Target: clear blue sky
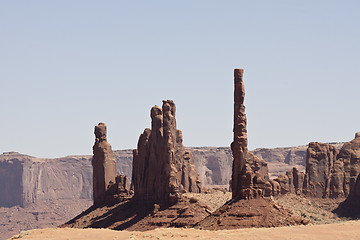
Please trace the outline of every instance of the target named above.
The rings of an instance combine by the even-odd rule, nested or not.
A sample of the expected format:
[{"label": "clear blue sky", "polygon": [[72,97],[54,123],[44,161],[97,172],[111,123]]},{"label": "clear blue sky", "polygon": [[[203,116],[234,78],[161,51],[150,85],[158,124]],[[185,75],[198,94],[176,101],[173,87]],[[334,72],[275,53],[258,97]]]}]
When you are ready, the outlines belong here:
[{"label": "clear blue sky", "polygon": [[15,151],[39,157],[58,157],[75,154],[91,154],[94,140],[93,129],[100,120],[108,125],[108,139],[114,149],[124,149],[135,148],[140,134],[145,127],[150,127],[149,109],[155,104],[161,105],[163,99],[173,99],[177,106],[177,127],[182,130],[185,146],[229,146],[232,140],[233,100],[233,68],[245,68],[244,78],[246,91],[246,109],[248,120],[249,148],[304,145],[311,141],[349,141],[360,128],[360,25],[360,1],[131,1],[13,1],[0,1],[0,40],[1,122],[0,151]]}]

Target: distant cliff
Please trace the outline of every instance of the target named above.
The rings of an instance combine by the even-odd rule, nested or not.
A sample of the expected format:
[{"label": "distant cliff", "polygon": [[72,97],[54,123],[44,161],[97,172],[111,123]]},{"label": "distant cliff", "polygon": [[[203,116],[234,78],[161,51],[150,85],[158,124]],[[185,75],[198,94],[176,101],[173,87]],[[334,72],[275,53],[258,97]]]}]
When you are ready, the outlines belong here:
[{"label": "distant cliff", "polygon": [[[92,177],[91,156],[86,155],[82,156],[69,156],[61,158],[51,159],[41,159],[13,152],[0,155],[0,207],[23,206],[40,201],[46,201],[78,199],[92,199]],[[197,172],[198,172],[205,187],[220,186],[227,187],[231,176],[232,162],[232,157],[230,148],[226,147],[195,147],[187,149],[192,151]],[[251,151],[257,156],[268,162],[270,176],[276,176],[287,171],[294,166],[303,171],[305,168],[306,146],[269,149],[262,148]],[[114,152],[117,162],[117,174],[122,174],[127,175],[131,180],[132,166],[132,150],[118,150]],[[337,143],[337,147],[343,145]]]},{"label": "distant cliff", "polygon": [[91,198],[92,190],[92,183],[91,181],[92,171],[90,163],[90,158],[86,156],[74,156],[55,159],[40,159],[16,153],[0,154],[0,206],[5,207],[9,207],[17,205],[24,206],[40,201],[46,201],[58,199],[87,199]]}]

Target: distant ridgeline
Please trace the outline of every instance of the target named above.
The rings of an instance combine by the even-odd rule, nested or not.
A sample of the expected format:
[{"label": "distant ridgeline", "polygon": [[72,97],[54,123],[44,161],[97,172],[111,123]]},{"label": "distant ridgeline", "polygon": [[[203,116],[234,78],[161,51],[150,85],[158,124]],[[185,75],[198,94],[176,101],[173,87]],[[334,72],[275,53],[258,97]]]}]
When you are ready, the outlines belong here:
[{"label": "distant ridgeline", "polygon": [[[52,159],[42,159],[14,152],[7,152],[0,155],[0,207],[23,206],[39,201],[46,201],[60,199],[92,199],[92,169],[91,162],[92,156],[88,155],[76,156],[70,156]],[[185,149],[192,151],[193,157],[197,172],[200,176],[202,182],[205,187],[223,187],[228,189],[229,182],[231,178],[232,164],[232,155],[230,147],[194,147]],[[301,171],[305,171],[306,159],[306,146],[300,146],[296,147],[276,148],[271,149],[263,148],[255,149],[252,153],[268,162],[269,173],[270,177],[274,177],[296,167]],[[124,174],[131,180],[132,168],[133,150],[117,150],[113,152],[116,160],[117,174]],[[338,148],[342,146],[342,142],[334,145]]]}]

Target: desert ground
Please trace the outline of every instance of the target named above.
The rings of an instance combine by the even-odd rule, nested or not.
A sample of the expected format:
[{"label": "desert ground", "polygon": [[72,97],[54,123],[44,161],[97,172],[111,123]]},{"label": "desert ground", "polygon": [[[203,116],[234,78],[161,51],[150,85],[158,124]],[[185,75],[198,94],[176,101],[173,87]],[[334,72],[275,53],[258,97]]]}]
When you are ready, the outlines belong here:
[{"label": "desert ground", "polygon": [[63,228],[52,228],[32,230],[27,231],[13,237],[10,239],[21,239],[25,240],[29,239],[58,240],[63,240],[72,239],[77,240],[84,239],[88,240],[109,239],[113,240],[128,239],[216,239],[233,239],[256,240],[277,240],[281,239],[302,240],[333,240],[358,240],[360,237],[360,220],[356,221],[349,221],[341,223],[303,226],[294,226],[274,228],[258,228],[231,230],[213,231],[189,229],[177,229],[173,228],[161,229],[157,229],[150,231],[141,232],[119,231],[104,229],[85,229]]},{"label": "desert ground", "polygon": [[[310,220],[310,224],[305,226],[292,226],[273,228],[255,228],[231,230],[212,231],[184,228],[161,228],[149,231],[140,232],[134,231],[118,231],[107,229],[98,229],[54,228],[36,229],[22,232],[10,239],[51,239],[55,240],[70,239],[85,239],[89,240],[94,239],[109,239],[113,240],[120,239],[215,239],[244,239],[248,240],[255,239],[257,240],[266,239],[270,240],[275,239],[309,240],[314,239],[319,240],[344,239],[349,240],[354,239],[360,239],[360,220],[354,221],[338,217],[330,211],[339,203],[326,200],[322,201],[318,199],[310,199],[292,194],[288,194],[274,199],[276,203],[285,206],[290,209],[294,215],[300,215],[306,219]],[[191,197],[196,197],[207,204],[211,210],[215,210],[232,197],[230,192],[213,191],[212,193],[206,194],[197,194],[187,193],[186,196]]]}]

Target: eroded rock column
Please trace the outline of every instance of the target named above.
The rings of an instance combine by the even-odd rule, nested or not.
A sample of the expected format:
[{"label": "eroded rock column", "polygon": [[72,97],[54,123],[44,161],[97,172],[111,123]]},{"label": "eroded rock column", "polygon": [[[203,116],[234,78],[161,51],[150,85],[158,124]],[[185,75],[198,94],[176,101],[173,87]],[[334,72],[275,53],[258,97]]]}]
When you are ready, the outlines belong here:
[{"label": "eroded rock column", "polygon": [[248,142],[246,126],[247,122],[244,103],[245,94],[243,78],[243,69],[234,69],[234,126],[233,130],[234,134],[234,139],[231,145],[233,156],[232,187],[232,199],[249,199],[263,196],[266,189],[270,190],[271,183],[269,181],[268,170],[267,163],[248,151],[247,146]]},{"label": "eroded rock column", "polygon": [[163,107],[154,106],[151,110],[152,129],[145,129],[141,135],[138,142],[138,148],[134,150],[132,182],[134,190],[135,198],[141,200],[148,202],[169,203],[177,201],[183,192],[201,192],[201,184],[196,172],[191,153],[185,150],[183,143],[182,132],[176,128],[176,121],[175,117],[176,109],[174,102],[171,100],[163,101]]},{"label": "eroded rock column", "polygon": [[94,132],[95,134],[95,143],[93,147],[93,156],[92,160],[93,172],[93,192],[94,204],[98,204],[104,202],[105,198],[105,193],[109,186],[116,183],[116,162],[115,157],[110,144],[107,141],[107,129],[105,123],[99,123],[95,128]]},{"label": "eroded rock column", "polygon": [[[247,151],[247,141],[246,118],[244,102],[245,94],[243,79],[243,69],[235,69],[234,72],[234,128],[233,126],[234,139],[231,145],[233,156],[232,186],[232,195],[233,199],[239,197],[241,192],[241,181],[246,182],[248,177],[242,177],[242,170],[247,162],[245,158]],[[246,170],[243,171],[246,172]]]}]

